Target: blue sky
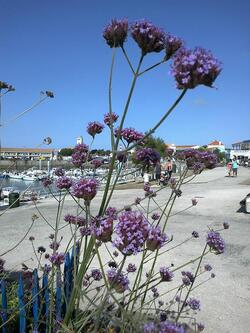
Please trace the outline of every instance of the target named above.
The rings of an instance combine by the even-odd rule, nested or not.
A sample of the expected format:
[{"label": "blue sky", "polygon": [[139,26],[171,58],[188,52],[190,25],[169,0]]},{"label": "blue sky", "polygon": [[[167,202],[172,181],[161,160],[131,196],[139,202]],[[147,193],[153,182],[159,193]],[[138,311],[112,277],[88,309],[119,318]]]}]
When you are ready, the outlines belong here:
[{"label": "blue sky", "polygon": [[[13,84],[17,90],[5,96],[2,105],[3,122],[22,111],[36,101],[41,90],[53,90],[56,98],[47,100],[34,110],[1,130],[2,146],[9,147],[33,147],[39,145],[45,137],[50,136],[53,140],[53,147],[74,146],[77,135],[82,135],[85,142],[89,143],[90,139],[85,130],[87,123],[94,120],[102,121],[104,113],[108,111],[108,79],[112,52],[101,36],[103,28],[112,18],[128,18],[130,22],[142,18],[146,18],[165,30],[183,38],[187,47],[201,46],[212,51],[223,64],[223,70],[215,83],[216,89],[201,87],[189,91],[175,111],[156,133],[167,142],[179,144],[206,144],[215,139],[219,139],[229,147],[233,142],[250,138],[250,115],[249,111],[250,87],[250,34],[250,2],[246,0],[231,1],[225,0],[164,0],[145,1],[141,0],[114,1],[46,0],[41,1],[27,0],[0,0],[1,9],[0,14],[1,27],[0,48],[1,53],[0,72],[0,80]],[[171,64],[167,63],[142,77],[138,82],[125,125],[144,131],[151,127],[173,102],[180,93],[175,87],[174,79],[169,74]],[[115,112],[121,115],[132,78],[130,71],[120,51],[118,51],[114,77],[113,95]],[[132,62],[136,65],[141,52],[130,37],[125,45]],[[100,148],[109,148],[108,130],[97,137],[93,147]],[[146,67],[162,59],[164,53],[147,55],[143,66]]]}]

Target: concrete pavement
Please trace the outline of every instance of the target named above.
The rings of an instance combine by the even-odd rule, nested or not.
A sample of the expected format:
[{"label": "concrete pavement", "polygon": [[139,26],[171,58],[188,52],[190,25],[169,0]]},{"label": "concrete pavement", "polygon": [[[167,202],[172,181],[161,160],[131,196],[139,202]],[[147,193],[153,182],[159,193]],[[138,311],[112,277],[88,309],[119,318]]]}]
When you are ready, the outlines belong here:
[{"label": "concrete pavement", "polygon": [[[240,207],[239,203],[250,191],[249,181],[250,177],[250,168],[239,168],[239,176],[235,178],[225,177],[226,171],[223,167],[207,171],[182,187],[183,195],[178,198],[167,228],[167,233],[174,236],[172,246],[186,239],[195,230],[200,233],[200,239],[194,239],[171,252],[159,257],[159,266],[173,264],[177,266],[197,256],[201,253],[205,241],[207,226],[219,229],[223,222],[230,222],[230,229],[222,233],[226,243],[226,253],[217,256],[210,254],[208,258],[204,258],[204,263],[212,264],[216,277],[195,290],[194,296],[200,299],[202,311],[198,314],[198,318],[206,325],[206,333],[250,333],[250,318],[249,314],[250,302],[250,215],[238,211]],[[31,223],[32,214],[38,214],[33,204],[10,210],[0,217],[0,254],[16,244],[21,237],[25,234]],[[27,264],[33,265],[34,261],[30,242],[26,239],[14,250],[5,256],[7,268],[13,267],[28,259]],[[36,246],[42,245],[48,247],[51,230],[41,217],[35,223],[29,235],[34,235]],[[143,190],[120,190],[115,192],[111,205],[120,208],[134,201],[137,196],[143,197]],[[38,206],[42,213],[50,223],[54,225],[55,213],[55,202],[47,199],[40,202]],[[66,199],[63,214],[74,213],[75,207],[73,200]],[[165,189],[156,197],[160,204],[165,204],[170,189]],[[70,236],[70,231],[68,227],[61,230],[65,245]],[[97,212],[102,192],[100,192],[93,201],[93,210]],[[198,198],[198,204],[190,209],[185,210],[190,204],[193,197]],[[181,276],[179,271],[176,275],[180,282]],[[188,269],[195,269],[195,265],[189,265]],[[133,256],[132,261],[137,259]]]}]

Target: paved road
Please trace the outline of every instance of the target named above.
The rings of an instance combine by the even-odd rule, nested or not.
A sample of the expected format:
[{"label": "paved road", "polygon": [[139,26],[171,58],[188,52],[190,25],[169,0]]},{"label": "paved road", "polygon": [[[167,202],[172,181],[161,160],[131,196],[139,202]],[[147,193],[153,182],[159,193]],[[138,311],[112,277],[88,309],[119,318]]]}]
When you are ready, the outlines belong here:
[{"label": "paved road", "polygon": [[[177,201],[173,214],[183,211],[172,216],[168,225],[167,233],[174,236],[173,245],[177,244],[185,239],[193,230],[197,230],[201,235],[199,239],[194,239],[171,252],[159,258],[159,266],[173,264],[177,266],[197,256],[201,253],[208,225],[218,229],[225,221],[230,223],[230,229],[222,233],[228,247],[224,255],[210,255],[203,263],[209,263],[213,266],[216,277],[194,291],[194,296],[201,299],[201,306],[202,310],[198,315],[199,319],[205,323],[207,333],[250,333],[250,318],[249,314],[250,302],[250,215],[238,211],[240,207],[239,203],[250,191],[249,181],[250,177],[250,168],[240,168],[238,178],[232,178],[225,177],[226,173],[224,167],[202,173],[195,180],[183,186],[183,194]],[[30,224],[32,214],[37,213],[32,204],[15,209],[10,210],[0,218],[0,253],[10,248],[24,235]],[[5,256],[8,267],[13,267],[26,259],[33,258],[30,242],[26,240],[13,251]],[[39,217],[30,233],[36,237],[36,246],[41,245],[48,246],[49,241],[50,227]],[[122,207],[132,201],[138,196],[143,196],[143,190],[121,190],[115,193],[112,205]],[[39,203],[39,208],[52,224],[55,216],[55,205],[53,201],[45,200]],[[73,201],[66,199],[63,215],[67,212],[74,212],[74,206]],[[166,200],[169,190],[165,188],[157,198],[162,205]],[[61,232],[65,244],[70,235],[70,230],[65,228]],[[99,193],[93,202],[93,208],[96,212],[102,193]],[[194,196],[198,199],[198,205],[186,210]],[[180,280],[182,275],[176,272],[176,278]],[[196,269],[191,264],[188,269]],[[32,266],[32,260],[26,262]],[[103,257],[107,256],[103,252]]]}]

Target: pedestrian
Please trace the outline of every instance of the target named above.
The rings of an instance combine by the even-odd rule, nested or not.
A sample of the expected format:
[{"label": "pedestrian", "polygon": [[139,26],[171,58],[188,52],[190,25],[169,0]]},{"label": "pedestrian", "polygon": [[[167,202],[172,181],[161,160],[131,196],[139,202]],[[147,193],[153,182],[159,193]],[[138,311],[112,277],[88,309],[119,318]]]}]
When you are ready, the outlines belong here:
[{"label": "pedestrian", "polygon": [[237,177],[238,169],[238,164],[236,159],[234,159],[232,163],[232,164],[233,178],[234,176]]},{"label": "pedestrian", "polygon": [[232,160],[230,160],[227,164],[226,168],[227,167],[228,176],[231,177],[232,171]]},{"label": "pedestrian", "polygon": [[161,171],[161,165],[159,161],[158,161],[155,167],[155,177],[158,184],[159,185],[160,185]]},{"label": "pedestrian", "polygon": [[168,179],[170,179],[172,174],[173,167],[173,163],[171,159],[168,159],[167,167],[168,175]]}]

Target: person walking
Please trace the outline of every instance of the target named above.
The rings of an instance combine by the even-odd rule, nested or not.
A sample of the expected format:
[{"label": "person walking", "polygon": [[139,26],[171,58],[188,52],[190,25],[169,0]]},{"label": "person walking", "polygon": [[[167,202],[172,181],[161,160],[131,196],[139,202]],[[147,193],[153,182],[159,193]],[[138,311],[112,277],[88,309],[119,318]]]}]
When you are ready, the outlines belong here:
[{"label": "person walking", "polygon": [[238,169],[238,164],[236,159],[234,160],[233,160],[232,164],[233,178],[234,176],[237,177]]},{"label": "person walking", "polygon": [[226,168],[227,167],[228,176],[231,177],[232,171],[232,160],[230,160],[227,164]]},{"label": "person walking", "polygon": [[161,165],[159,161],[158,161],[155,167],[155,177],[158,184],[159,185],[160,185],[161,171]]},{"label": "person walking", "polygon": [[170,179],[172,174],[173,167],[173,163],[171,159],[168,159],[167,167],[168,175],[168,179]]}]

